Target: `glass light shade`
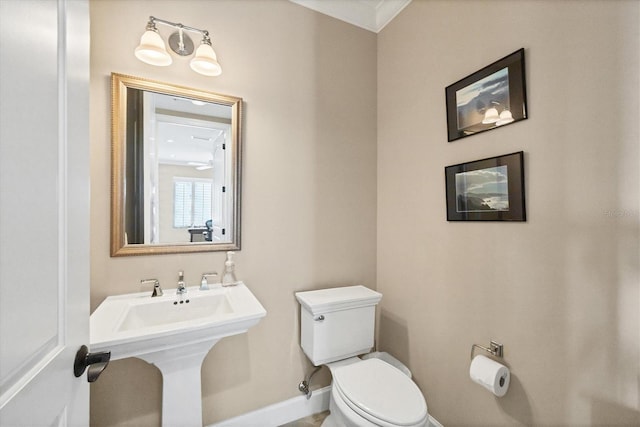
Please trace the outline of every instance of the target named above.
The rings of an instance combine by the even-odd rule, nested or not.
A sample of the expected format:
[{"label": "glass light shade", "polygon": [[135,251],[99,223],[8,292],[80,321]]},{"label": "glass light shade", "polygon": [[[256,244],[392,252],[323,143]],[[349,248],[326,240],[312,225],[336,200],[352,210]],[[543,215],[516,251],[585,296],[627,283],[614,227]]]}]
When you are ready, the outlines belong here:
[{"label": "glass light shade", "polygon": [[172,59],[166,49],[165,44],[160,35],[155,31],[147,30],[141,37],[139,46],[135,50],[135,56],[140,60],[151,65],[160,66],[167,66],[172,63]]},{"label": "glass light shade", "polygon": [[198,73],[207,76],[219,76],[222,72],[221,67],[217,60],[217,57],[212,47],[208,44],[202,43],[196,50],[194,58],[190,61],[190,65],[193,70]]},{"label": "glass light shade", "polygon": [[514,121],[512,114],[509,110],[503,110],[500,114],[499,119],[496,123],[497,126],[499,126],[510,123]]},{"label": "glass light shade", "polygon": [[498,121],[500,117],[499,116],[497,109],[492,107],[488,109],[485,113],[485,115],[482,121],[483,124],[489,124],[494,123]]}]

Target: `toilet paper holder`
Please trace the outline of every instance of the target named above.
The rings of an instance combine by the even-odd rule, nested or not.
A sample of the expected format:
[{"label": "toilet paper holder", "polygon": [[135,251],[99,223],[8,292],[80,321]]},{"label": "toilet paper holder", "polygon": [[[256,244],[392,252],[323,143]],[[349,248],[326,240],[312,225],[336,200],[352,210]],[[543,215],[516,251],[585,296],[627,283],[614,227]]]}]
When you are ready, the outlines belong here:
[{"label": "toilet paper holder", "polygon": [[503,350],[503,345],[492,340],[491,339],[489,348],[476,344],[472,344],[470,357],[473,361],[474,348],[479,348],[497,357],[502,358],[504,353]]}]

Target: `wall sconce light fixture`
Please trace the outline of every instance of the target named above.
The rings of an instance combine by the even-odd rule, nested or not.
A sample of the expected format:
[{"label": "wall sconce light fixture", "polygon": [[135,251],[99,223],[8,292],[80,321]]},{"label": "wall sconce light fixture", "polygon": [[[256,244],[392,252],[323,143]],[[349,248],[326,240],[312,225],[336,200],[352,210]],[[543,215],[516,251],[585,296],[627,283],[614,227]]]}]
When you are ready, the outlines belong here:
[{"label": "wall sconce light fixture", "polygon": [[222,70],[211,44],[211,40],[208,31],[199,29],[160,19],[150,16],[145,31],[140,40],[140,44],[135,48],[135,56],[140,60],[151,65],[160,66],[169,66],[172,62],[172,56],[167,52],[165,44],[156,27],[156,23],[178,28],[175,32],[170,35],[168,41],[170,49],[180,56],[188,56],[194,52],[194,43],[184,31],[196,32],[202,34],[202,40],[190,62],[190,66],[195,72],[207,76],[217,76],[221,74]]}]

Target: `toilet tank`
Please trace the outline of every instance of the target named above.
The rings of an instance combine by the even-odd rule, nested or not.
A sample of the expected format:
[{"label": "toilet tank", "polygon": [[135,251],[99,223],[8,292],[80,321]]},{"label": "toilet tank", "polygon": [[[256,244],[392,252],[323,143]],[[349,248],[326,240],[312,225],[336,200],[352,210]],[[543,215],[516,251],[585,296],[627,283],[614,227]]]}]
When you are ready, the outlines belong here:
[{"label": "toilet tank", "polygon": [[363,286],[352,286],[295,293],[296,297],[301,306],[301,343],[302,349],[315,366],[324,364],[369,352],[372,348],[374,343],[375,307],[383,295]]}]

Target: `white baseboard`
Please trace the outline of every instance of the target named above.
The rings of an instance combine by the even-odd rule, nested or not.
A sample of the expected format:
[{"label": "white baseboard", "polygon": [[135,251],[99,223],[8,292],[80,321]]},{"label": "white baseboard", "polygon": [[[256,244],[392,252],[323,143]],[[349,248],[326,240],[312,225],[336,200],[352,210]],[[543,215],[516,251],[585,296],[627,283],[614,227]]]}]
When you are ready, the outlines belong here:
[{"label": "white baseboard", "polygon": [[[311,398],[308,400],[303,395],[270,405],[260,409],[211,425],[207,427],[277,427],[282,425],[329,409],[330,395],[331,386],[329,386],[313,391]],[[444,427],[437,420],[429,416],[430,427]]]},{"label": "white baseboard", "polygon": [[233,418],[208,426],[211,427],[276,427],[329,409],[330,394],[331,386],[312,391],[311,399],[307,400],[306,396],[302,395],[280,402],[268,406]]}]

